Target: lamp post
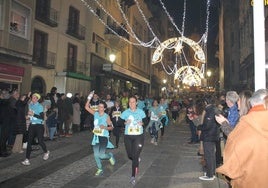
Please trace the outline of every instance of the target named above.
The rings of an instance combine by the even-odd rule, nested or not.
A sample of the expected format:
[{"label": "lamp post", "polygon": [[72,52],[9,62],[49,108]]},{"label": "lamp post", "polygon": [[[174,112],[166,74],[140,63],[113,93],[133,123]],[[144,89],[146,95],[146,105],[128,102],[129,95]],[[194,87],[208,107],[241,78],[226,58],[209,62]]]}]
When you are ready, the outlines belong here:
[{"label": "lamp post", "polygon": [[212,74],[212,73],[209,69],[207,72],[207,86],[209,90],[209,80]]},{"label": "lamp post", "polygon": [[167,91],[166,85],[167,81],[167,79],[163,79],[162,82],[163,82],[163,86],[161,90],[163,92],[161,93],[166,93]]},{"label": "lamp post", "polygon": [[116,55],[114,54],[110,54],[109,57],[109,61],[110,59],[111,63],[115,63],[114,62],[116,58]]}]

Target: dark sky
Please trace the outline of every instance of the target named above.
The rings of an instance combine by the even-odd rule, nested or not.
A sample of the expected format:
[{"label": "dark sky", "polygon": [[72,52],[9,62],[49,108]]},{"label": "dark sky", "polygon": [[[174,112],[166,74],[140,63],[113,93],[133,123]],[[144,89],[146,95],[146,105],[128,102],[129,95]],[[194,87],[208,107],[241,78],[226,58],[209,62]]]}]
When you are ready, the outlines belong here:
[{"label": "dark sky", "polygon": [[[195,31],[201,34],[205,32],[206,28],[207,6],[207,0],[186,0],[186,6],[185,27],[185,34],[188,35]],[[177,26],[178,26],[181,30],[184,7],[184,0],[162,0],[169,12],[173,17],[176,21]],[[210,0],[209,17],[209,32],[211,31],[210,30],[215,28],[215,24],[217,24],[218,20],[217,21],[218,15],[217,17],[218,7],[218,0]],[[212,30],[212,32],[216,32],[214,31]]]}]

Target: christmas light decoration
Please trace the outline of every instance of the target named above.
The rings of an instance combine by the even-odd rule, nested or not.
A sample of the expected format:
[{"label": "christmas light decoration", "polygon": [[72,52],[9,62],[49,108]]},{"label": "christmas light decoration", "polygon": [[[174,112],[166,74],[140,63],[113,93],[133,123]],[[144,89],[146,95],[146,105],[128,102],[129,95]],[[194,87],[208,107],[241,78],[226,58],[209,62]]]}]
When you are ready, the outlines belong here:
[{"label": "christmas light decoration", "polygon": [[[147,27],[151,34],[154,38],[150,41],[146,42],[139,38],[134,31],[127,18],[122,8],[119,0],[116,0],[117,5],[123,18],[124,24],[121,23],[114,18],[104,7],[98,0],[94,0],[97,6],[102,9],[104,13],[112,19],[117,25],[119,27],[130,36],[130,40],[122,36],[121,36],[99,16],[97,14],[95,10],[90,6],[88,2],[92,3],[92,1],[84,0],[80,0],[101,23],[112,33],[129,44],[131,45],[142,46],[148,48],[156,48],[152,58],[152,64],[161,63],[165,72],[170,75],[174,73],[174,80],[178,79],[185,84],[194,85],[201,85],[201,77],[203,77],[205,70],[206,59],[206,55],[203,50],[203,48],[206,52],[206,47],[208,33],[209,19],[210,14],[209,10],[210,4],[210,0],[207,0],[206,19],[206,27],[204,33],[198,42],[196,42],[184,36],[185,25],[186,11],[186,0],[184,0],[182,26],[181,30],[178,28],[173,19],[168,12],[162,0],[159,1],[164,11],[172,24],[180,34],[182,36],[168,39],[163,42],[161,42],[154,32],[143,12],[140,5],[138,0],[134,0],[136,6]],[[173,67],[168,66],[168,70],[165,66],[163,60],[163,54],[165,50],[174,50],[174,54],[176,55],[176,61]],[[189,46],[194,52],[194,59],[199,62],[200,68],[196,66],[189,65],[187,58],[184,52],[184,48],[185,44]],[[181,59],[178,61],[178,56]],[[180,62],[180,66],[178,62]]]}]

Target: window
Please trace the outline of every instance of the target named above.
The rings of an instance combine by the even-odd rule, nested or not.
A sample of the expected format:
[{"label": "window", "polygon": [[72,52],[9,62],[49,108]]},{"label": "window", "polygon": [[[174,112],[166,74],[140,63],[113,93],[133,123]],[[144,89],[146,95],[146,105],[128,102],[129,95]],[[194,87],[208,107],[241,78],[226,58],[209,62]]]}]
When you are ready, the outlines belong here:
[{"label": "window", "polygon": [[69,22],[68,27],[69,31],[73,33],[78,33],[79,22],[80,12],[76,9],[74,7],[70,7],[69,10],[69,20],[68,24]]},{"label": "window", "polygon": [[37,20],[38,18],[40,19],[44,19],[48,18],[49,14],[50,4],[50,0],[37,0],[36,3],[36,16]]},{"label": "window", "polygon": [[97,41],[95,44],[95,51],[96,53],[100,53],[100,45]]},{"label": "window", "polygon": [[4,11],[3,4],[3,0],[0,0],[0,29],[4,28],[3,27],[3,23]]},{"label": "window", "polygon": [[45,33],[37,30],[35,30],[34,33],[34,39],[33,56],[33,61],[34,61],[36,65],[44,67],[46,67],[47,63],[47,48],[48,38],[48,34]]},{"label": "window", "polygon": [[10,13],[10,33],[11,33],[24,38],[28,38],[28,33],[30,25],[30,9],[29,9],[25,7],[13,0],[12,3],[12,7]]},{"label": "window", "polygon": [[67,60],[67,71],[72,72],[76,72],[77,58],[77,46],[74,45],[69,43],[68,45]]}]

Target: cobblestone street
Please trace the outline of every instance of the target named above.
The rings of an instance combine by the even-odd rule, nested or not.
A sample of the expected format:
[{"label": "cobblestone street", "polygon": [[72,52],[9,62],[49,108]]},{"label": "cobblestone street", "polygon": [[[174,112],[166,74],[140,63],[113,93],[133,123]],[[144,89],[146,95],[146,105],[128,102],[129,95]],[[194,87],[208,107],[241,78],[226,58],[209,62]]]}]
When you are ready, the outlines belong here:
[{"label": "cobblestone street", "polygon": [[[122,138],[118,149],[108,149],[108,152],[113,152],[116,160],[115,166],[111,166],[109,161],[103,161],[104,171],[104,175],[100,177],[94,177],[96,167],[90,144],[91,134],[88,130],[73,135],[71,138],[59,138],[55,141],[46,141],[47,147],[50,151],[51,155],[48,161],[43,161],[42,157],[43,155],[42,150],[32,151],[31,166],[24,166],[20,163],[25,157],[25,153],[21,154],[13,154],[9,157],[5,158],[0,158],[0,188],[43,187],[51,187],[56,188],[60,187],[75,188],[91,188],[96,187],[123,188],[132,187],[129,181],[131,169],[131,163],[127,158]],[[188,144],[187,142],[190,136],[189,128],[186,124],[178,125],[172,124],[166,127],[164,137],[160,138],[158,146],[152,145],[148,133],[146,133],[146,139],[144,148],[141,155],[140,170],[135,187],[140,188],[151,187],[158,188],[228,188],[221,178],[217,178],[213,181],[202,181],[197,178],[202,174],[202,168],[200,164],[200,159],[197,155],[198,144]]]}]

